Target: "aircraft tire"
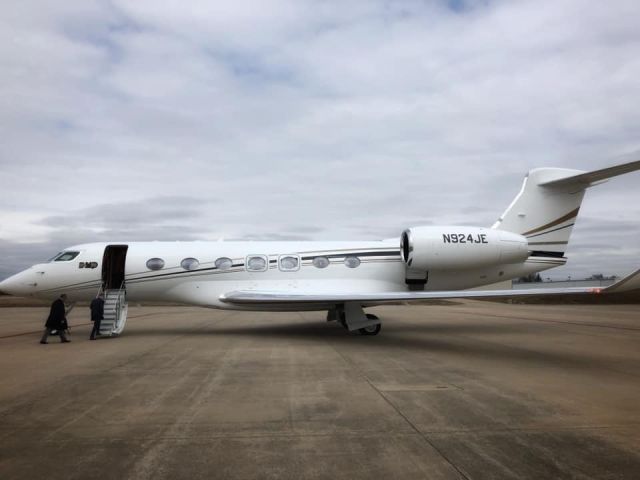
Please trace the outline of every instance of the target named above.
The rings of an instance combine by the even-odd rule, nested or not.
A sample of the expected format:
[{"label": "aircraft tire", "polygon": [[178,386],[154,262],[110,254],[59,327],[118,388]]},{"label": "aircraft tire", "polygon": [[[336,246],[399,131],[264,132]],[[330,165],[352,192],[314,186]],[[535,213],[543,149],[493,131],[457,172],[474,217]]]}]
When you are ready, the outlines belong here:
[{"label": "aircraft tire", "polygon": [[[378,335],[381,330],[381,323],[368,327],[359,329],[358,331],[360,335],[371,336]],[[372,314],[366,314],[366,317],[371,320],[378,320],[378,317]]]}]

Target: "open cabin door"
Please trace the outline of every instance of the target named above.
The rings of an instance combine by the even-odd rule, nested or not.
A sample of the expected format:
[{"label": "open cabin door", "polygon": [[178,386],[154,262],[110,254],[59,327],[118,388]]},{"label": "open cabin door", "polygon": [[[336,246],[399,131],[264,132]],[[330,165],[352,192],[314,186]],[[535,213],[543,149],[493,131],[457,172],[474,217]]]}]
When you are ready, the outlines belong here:
[{"label": "open cabin door", "polygon": [[103,257],[102,268],[102,278],[103,290],[119,289],[124,286],[126,257],[128,248],[128,245],[108,245],[105,249]]},{"label": "open cabin door", "polygon": [[104,295],[104,305],[103,318],[100,323],[99,333],[103,336],[116,336],[122,333],[126,323],[128,308],[126,299],[125,280],[125,268],[128,245],[107,245],[105,249],[103,257],[102,272],[102,292]]}]

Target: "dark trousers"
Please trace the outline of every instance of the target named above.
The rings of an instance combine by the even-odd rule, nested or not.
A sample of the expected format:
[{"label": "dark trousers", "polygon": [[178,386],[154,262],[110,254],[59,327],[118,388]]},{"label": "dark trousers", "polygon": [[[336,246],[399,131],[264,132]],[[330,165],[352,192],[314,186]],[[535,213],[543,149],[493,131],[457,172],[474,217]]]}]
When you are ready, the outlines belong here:
[{"label": "dark trousers", "polygon": [[97,320],[94,320],[93,328],[90,335],[90,339],[95,339],[96,335],[99,335],[100,333],[100,329],[101,319]]},{"label": "dark trousers", "polygon": [[64,342],[68,341],[65,331],[47,327],[46,326],[43,334],[41,338],[41,342],[46,342],[48,337],[48,336],[52,334],[51,331],[54,330],[58,330],[60,337],[60,342]]}]

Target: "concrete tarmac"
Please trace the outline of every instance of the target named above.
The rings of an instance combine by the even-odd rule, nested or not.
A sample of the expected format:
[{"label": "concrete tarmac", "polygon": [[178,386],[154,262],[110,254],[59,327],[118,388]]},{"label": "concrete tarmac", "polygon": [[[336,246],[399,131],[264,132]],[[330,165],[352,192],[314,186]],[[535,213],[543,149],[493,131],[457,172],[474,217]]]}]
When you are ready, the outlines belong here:
[{"label": "concrete tarmac", "polygon": [[61,345],[56,337],[47,345],[38,344],[47,308],[2,308],[0,314],[0,479],[180,479],[220,478],[355,479],[540,479],[565,478],[640,479],[640,305],[591,306],[521,305],[464,302],[451,305],[370,308],[383,319],[383,330],[378,337],[351,336],[337,324],[325,322],[323,313],[260,313],[228,312],[185,307],[133,307],[123,336],[89,342],[88,308],[79,306],[70,315],[73,343]]}]

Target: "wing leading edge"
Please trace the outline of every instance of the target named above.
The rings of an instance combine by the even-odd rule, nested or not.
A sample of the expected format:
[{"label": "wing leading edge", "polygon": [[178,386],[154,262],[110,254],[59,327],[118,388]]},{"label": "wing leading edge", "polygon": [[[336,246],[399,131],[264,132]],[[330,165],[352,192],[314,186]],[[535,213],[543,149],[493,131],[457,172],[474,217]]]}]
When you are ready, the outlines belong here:
[{"label": "wing leading edge", "polygon": [[603,294],[628,291],[640,288],[640,269],[607,288],[589,287],[557,288],[541,288],[522,290],[471,290],[420,292],[380,292],[364,293],[360,292],[348,293],[291,293],[280,291],[243,290],[226,293],[220,296],[220,300],[225,303],[237,305],[256,305],[260,304],[277,305],[308,304],[339,304],[349,302],[355,302],[365,304],[379,304],[443,299],[486,298],[511,298],[535,296],[554,296],[572,294]]}]

